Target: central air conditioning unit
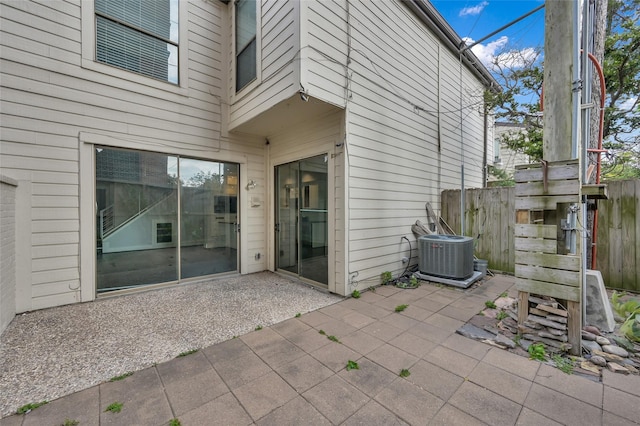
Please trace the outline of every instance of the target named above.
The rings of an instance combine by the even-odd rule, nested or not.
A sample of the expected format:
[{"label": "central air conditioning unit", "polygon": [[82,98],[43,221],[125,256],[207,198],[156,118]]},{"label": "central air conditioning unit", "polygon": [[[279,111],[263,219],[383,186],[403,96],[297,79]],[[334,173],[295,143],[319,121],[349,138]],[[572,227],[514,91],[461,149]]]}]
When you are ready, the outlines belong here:
[{"label": "central air conditioning unit", "polygon": [[448,278],[464,280],[472,276],[474,272],[473,254],[474,246],[474,241],[472,237],[449,235],[433,234],[431,235],[425,235],[418,238],[419,260],[418,258],[419,269],[421,273],[434,276]]}]

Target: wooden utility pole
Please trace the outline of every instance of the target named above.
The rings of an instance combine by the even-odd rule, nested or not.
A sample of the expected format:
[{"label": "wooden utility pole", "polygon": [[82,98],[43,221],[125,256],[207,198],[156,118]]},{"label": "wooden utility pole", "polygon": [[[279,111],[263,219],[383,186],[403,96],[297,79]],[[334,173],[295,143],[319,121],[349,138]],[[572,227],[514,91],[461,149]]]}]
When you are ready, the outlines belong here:
[{"label": "wooden utility pole", "polygon": [[558,161],[571,159],[572,141],[572,82],[573,68],[579,64],[573,64],[573,2],[578,0],[569,1],[563,0],[548,0],[545,5],[544,77],[543,158],[547,161]]},{"label": "wooden utility pole", "polygon": [[[566,300],[568,321],[567,326],[568,345],[558,345],[576,355],[581,353],[581,334],[582,318],[581,305],[583,276],[582,245],[577,237],[577,214],[581,199],[580,163],[578,159],[579,133],[579,76],[577,72],[579,65],[575,48],[578,37],[577,29],[574,25],[578,18],[578,0],[546,0],[545,5],[545,40],[543,122],[543,164],[517,166],[515,175],[516,211],[515,247],[516,251],[515,277],[519,295],[518,323],[521,329],[533,318],[529,314],[529,293]],[[538,217],[543,210],[543,219]]]}]

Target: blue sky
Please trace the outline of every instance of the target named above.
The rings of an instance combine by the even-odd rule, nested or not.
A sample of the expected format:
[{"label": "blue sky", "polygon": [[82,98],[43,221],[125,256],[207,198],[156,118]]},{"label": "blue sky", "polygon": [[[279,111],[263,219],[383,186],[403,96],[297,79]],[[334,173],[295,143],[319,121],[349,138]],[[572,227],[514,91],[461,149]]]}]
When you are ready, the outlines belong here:
[{"label": "blue sky", "polygon": [[[506,24],[533,10],[542,4],[543,0],[461,0],[432,0],[431,2],[447,21],[462,38],[469,38],[475,41],[484,37]],[[544,8],[529,17],[487,40],[472,49],[475,54],[486,64],[490,61],[491,57],[506,49],[522,51],[533,48],[542,48],[544,44]]]}]

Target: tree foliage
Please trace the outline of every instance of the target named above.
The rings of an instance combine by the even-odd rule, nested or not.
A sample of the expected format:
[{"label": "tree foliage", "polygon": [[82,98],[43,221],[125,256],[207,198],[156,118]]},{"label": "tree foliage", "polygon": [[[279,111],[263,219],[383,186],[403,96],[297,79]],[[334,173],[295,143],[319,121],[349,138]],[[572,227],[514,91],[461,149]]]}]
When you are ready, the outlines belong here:
[{"label": "tree foliage", "polygon": [[613,154],[602,171],[606,178],[621,178],[640,177],[640,20],[640,0],[609,0],[603,71],[605,76],[607,97],[605,109],[604,130],[604,146]]},{"label": "tree foliage", "polygon": [[[604,160],[603,174],[609,178],[624,178],[640,176],[640,0],[609,0],[603,68],[606,84],[605,118],[603,130],[604,147],[611,151]],[[504,135],[502,142],[513,151],[528,155],[532,162],[542,159],[542,120],[540,112],[540,98],[542,94],[543,67],[540,52],[535,51],[510,49],[495,57],[490,69],[503,88],[501,93],[486,95],[486,103],[496,111],[496,120],[523,125],[524,130],[516,134]],[[599,111],[594,109],[594,115]]]}]

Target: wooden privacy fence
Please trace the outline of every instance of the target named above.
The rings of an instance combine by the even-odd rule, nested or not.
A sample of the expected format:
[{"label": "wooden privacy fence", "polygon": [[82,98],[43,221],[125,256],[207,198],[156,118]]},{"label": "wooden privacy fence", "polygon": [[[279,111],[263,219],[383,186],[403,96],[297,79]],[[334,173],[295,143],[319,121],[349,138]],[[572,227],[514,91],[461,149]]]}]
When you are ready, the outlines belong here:
[{"label": "wooden privacy fence", "polygon": [[[602,274],[606,287],[640,292],[640,179],[628,180],[607,182],[609,199],[598,201],[598,221],[596,267]],[[490,269],[511,273],[515,271],[515,246],[514,242],[515,212],[515,188],[499,188],[467,189],[465,195],[465,235],[475,237],[475,255],[479,258],[488,260]],[[460,190],[448,190],[441,193],[441,216],[456,232],[460,233]]]}]

